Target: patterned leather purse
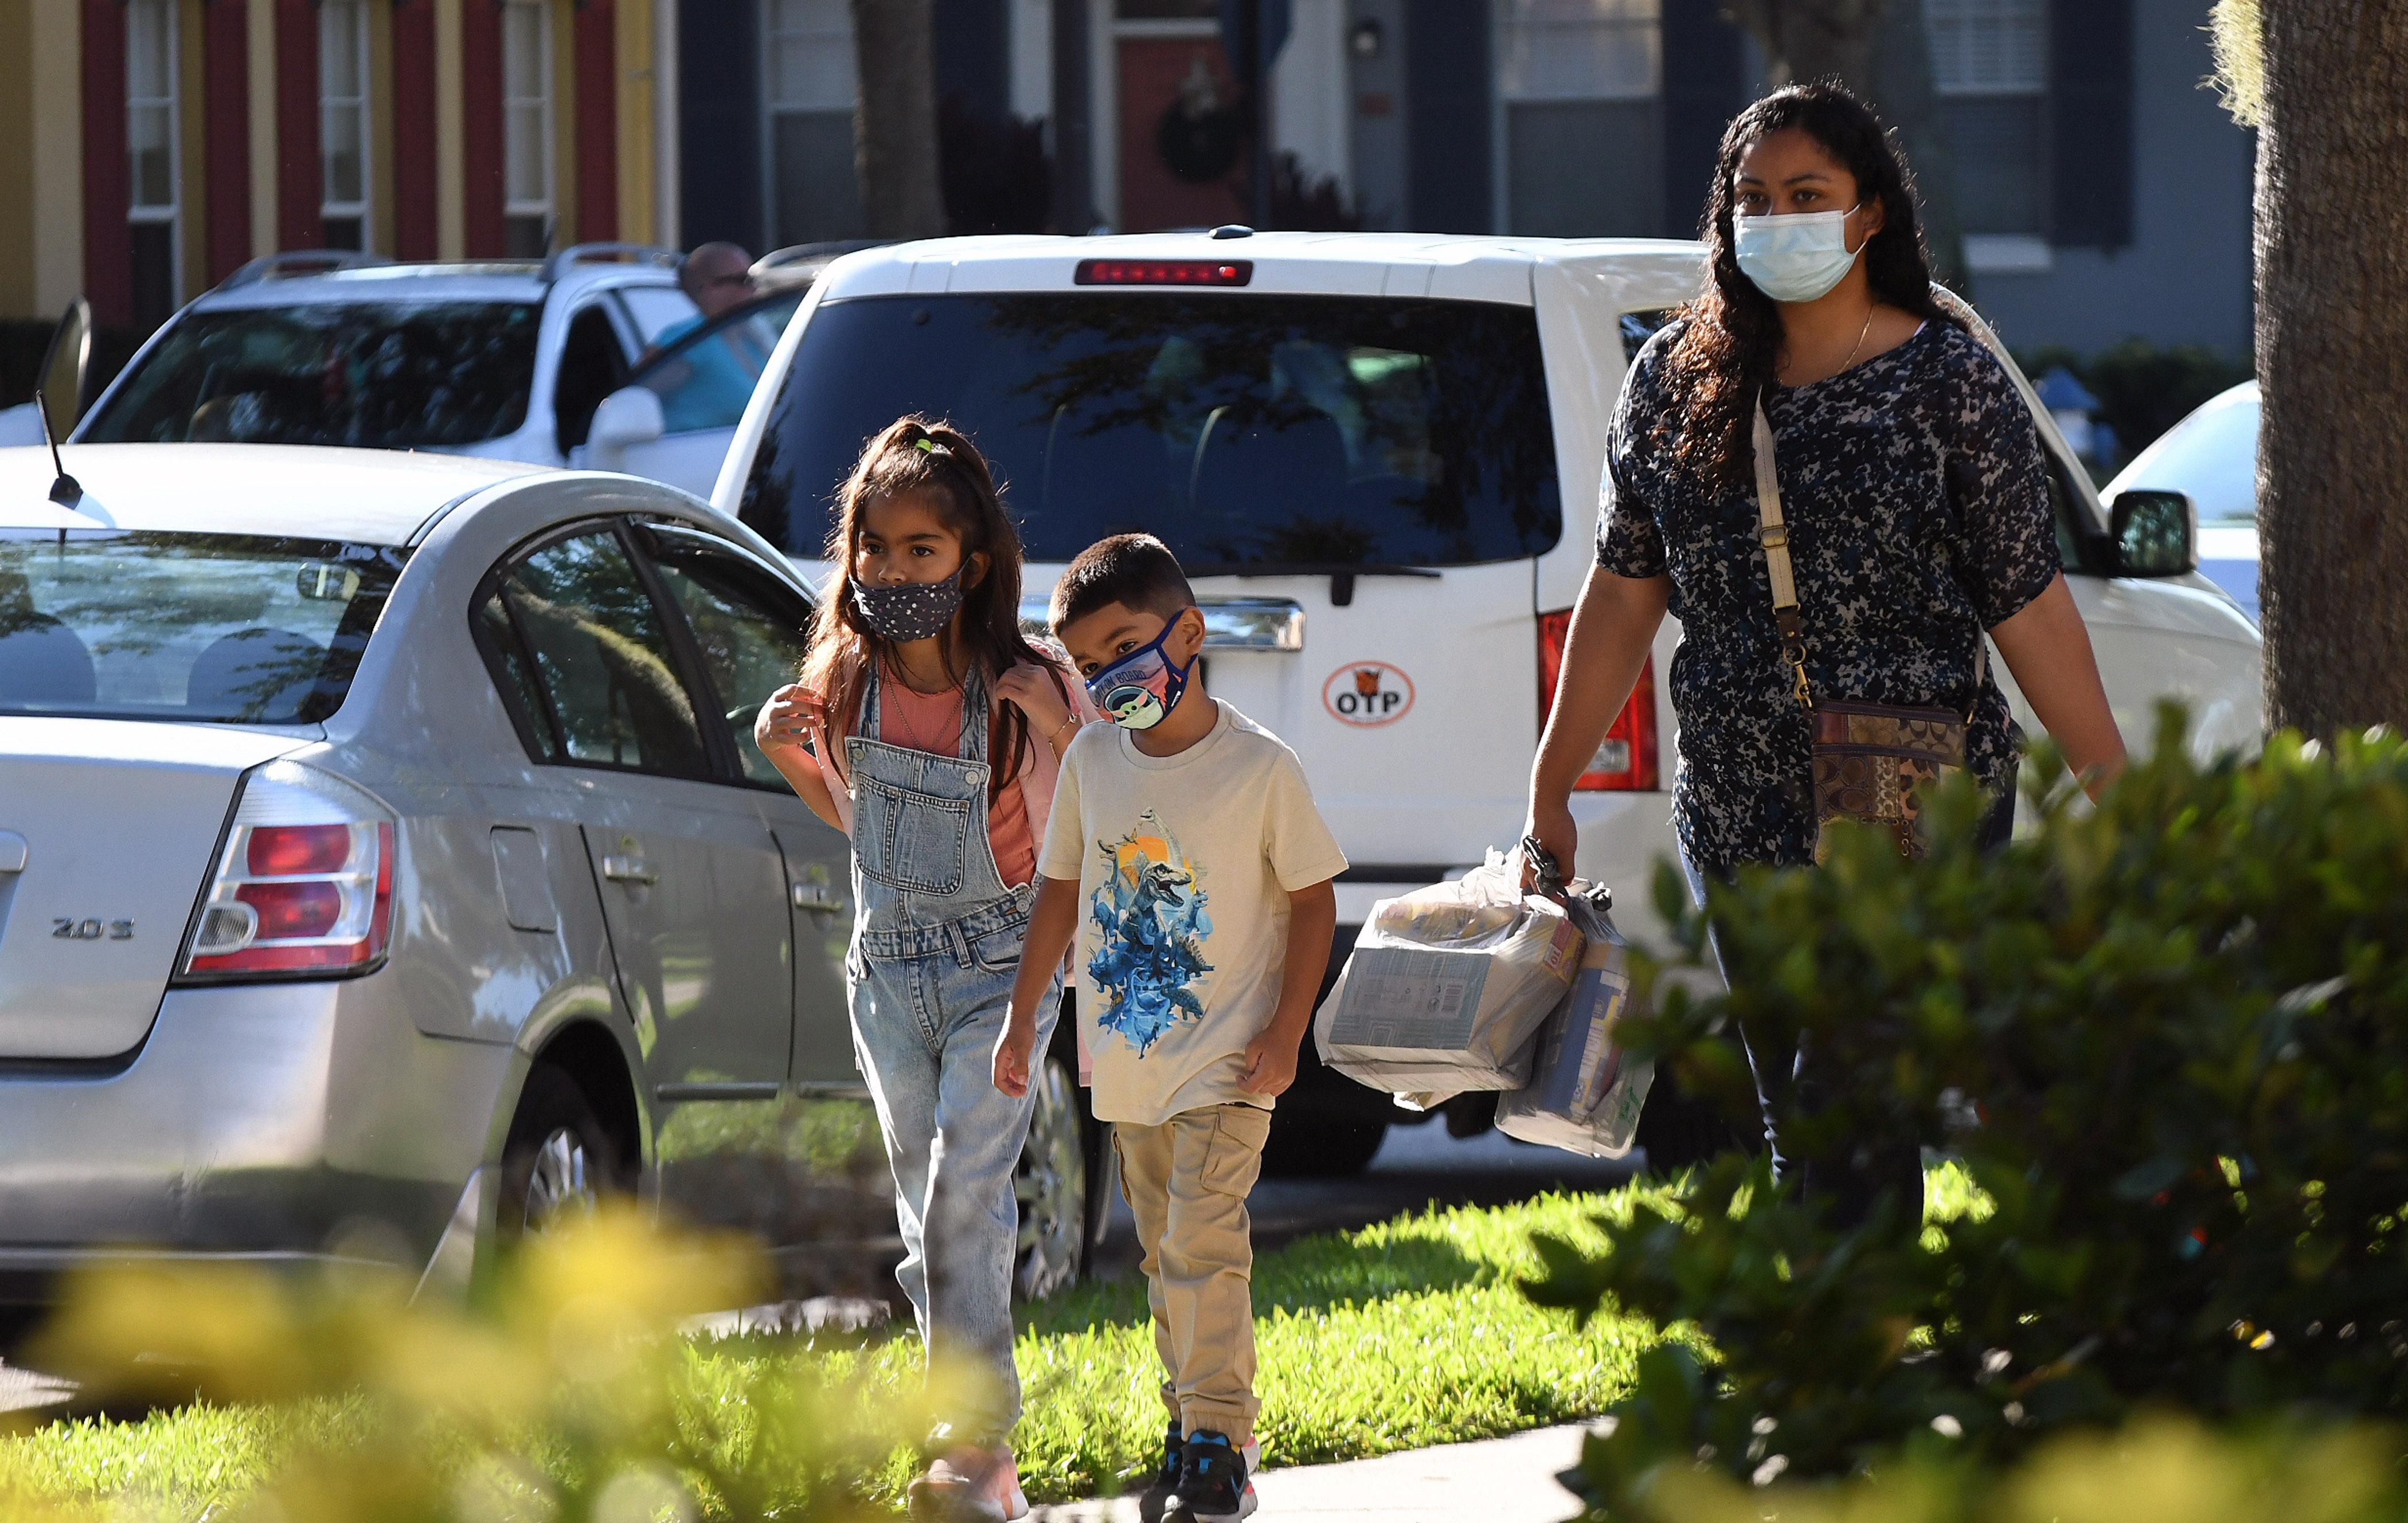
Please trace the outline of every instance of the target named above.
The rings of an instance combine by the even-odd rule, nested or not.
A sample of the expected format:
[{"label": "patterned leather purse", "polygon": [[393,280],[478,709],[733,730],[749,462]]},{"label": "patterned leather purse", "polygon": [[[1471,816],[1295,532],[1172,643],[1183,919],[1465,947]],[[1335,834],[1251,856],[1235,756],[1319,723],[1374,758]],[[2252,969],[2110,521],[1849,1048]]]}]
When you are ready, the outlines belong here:
[{"label": "patterned leather purse", "polygon": [[[1965,768],[1971,714],[1945,707],[1899,706],[1849,702],[1815,703],[1805,670],[1805,649],[1786,528],[1780,505],[1772,431],[1759,402],[1754,419],[1754,448],[1760,542],[1764,549],[1783,657],[1794,673],[1794,694],[1813,724],[1812,778],[1818,827],[1815,856],[1818,864],[1827,859],[1832,839],[1829,826],[1836,819],[1853,819],[1879,826],[1892,833],[1902,855],[1920,857],[1927,844],[1918,828],[1921,793]],[[1975,703],[1986,675],[1987,641],[1976,635]]]}]

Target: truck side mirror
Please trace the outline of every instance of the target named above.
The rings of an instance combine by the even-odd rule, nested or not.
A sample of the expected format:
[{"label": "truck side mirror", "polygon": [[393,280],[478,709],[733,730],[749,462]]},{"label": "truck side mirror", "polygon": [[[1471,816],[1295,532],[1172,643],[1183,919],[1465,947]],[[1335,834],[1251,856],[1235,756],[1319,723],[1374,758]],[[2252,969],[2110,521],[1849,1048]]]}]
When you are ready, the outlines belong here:
[{"label": "truck side mirror", "polygon": [[2167,577],[2186,575],[2197,568],[2196,508],[2186,493],[2132,488],[2118,494],[2111,506],[2110,557],[2113,576],[2138,577]]},{"label": "truck side mirror", "polygon": [[625,451],[631,448],[658,440],[666,432],[665,415],[659,396],[641,385],[625,387],[608,395],[596,407],[588,436],[588,459],[596,469],[624,470]]}]

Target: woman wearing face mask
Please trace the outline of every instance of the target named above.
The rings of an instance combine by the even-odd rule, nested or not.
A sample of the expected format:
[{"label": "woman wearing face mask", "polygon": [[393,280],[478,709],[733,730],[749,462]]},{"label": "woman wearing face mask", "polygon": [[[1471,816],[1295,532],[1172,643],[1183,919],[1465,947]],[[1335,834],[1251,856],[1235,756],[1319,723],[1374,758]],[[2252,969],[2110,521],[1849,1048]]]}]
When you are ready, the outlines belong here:
[{"label": "woman wearing face mask", "polygon": [[[1820,83],[1776,92],[1737,117],[1723,138],[1703,235],[1711,255],[1710,287],[1649,342],[1632,364],[1610,431],[1596,561],[1574,612],[1557,694],[1532,775],[1527,832],[1568,863],[1576,835],[1567,798],[1634,686],[1668,607],[1683,623],[1670,682],[1681,748],[1673,823],[1693,888],[1747,863],[1811,864],[1819,836],[1812,756],[1819,706],[1848,703],[1947,709],[1964,722],[1964,765],[1995,799],[1984,840],[2002,843],[2012,827],[2019,733],[1986,662],[1985,632],[2070,764],[2095,790],[2120,768],[2125,754],[2081,620],[2060,571],[2042,454],[2034,424],[2000,363],[1933,300],[1908,171],[1874,115],[1842,90]],[[1870,1139],[1837,1159],[1783,1157],[1784,1125],[1818,1103],[1811,1066],[1749,1045],[1777,1169],[1795,1169],[1842,1221],[1860,1218],[1885,1187],[1908,1221],[1922,1199],[1915,1138]],[[1777,495],[1757,491],[1767,424]]]},{"label": "woman wearing face mask", "polygon": [[[1032,1100],[1000,1095],[991,1082],[991,1058],[1016,976],[1060,756],[1094,710],[1080,681],[1020,633],[1021,546],[987,465],[966,437],[950,427],[906,417],[870,441],[844,487],[827,553],[846,579],[822,602],[800,681],[775,693],[755,722],[759,747],[817,815],[853,838],[856,918],[846,969],[856,1054],[870,1088],[897,1190],[897,1216],[908,1256],[896,1273],[929,1347],[931,1367],[966,1378],[969,1397],[935,1435],[929,1470],[910,1487],[914,1516],[1002,1520],[1026,1514],[1007,1437],[1021,1414],[1010,1303],[1018,1220],[1011,1178],[1030,1124]],[[1059,994],[1044,1001],[1037,1051],[1049,1044]]]}]

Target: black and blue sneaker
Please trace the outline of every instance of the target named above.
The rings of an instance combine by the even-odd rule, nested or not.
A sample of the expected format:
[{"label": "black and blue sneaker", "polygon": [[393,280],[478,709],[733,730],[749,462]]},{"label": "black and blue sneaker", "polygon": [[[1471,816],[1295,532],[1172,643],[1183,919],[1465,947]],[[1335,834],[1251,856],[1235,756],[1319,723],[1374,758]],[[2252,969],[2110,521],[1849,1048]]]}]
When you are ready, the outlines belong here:
[{"label": "black and blue sneaker", "polygon": [[1173,1418],[1168,1426],[1162,1464],[1156,1475],[1139,1496],[1139,1510],[1141,1523],[1162,1523],[1170,1500],[1177,1492],[1183,1467],[1184,1437],[1178,1420]]},{"label": "black and blue sneaker", "polygon": [[1258,1504],[1251,1476],[1250,1455],[1240,1451],[1223,1433],[1201,1430],[1188,1438],[1182,1451],[1181,1473],[1176,1493],[1168,1499],[1166,1517],[1169,1523],[1234,1523],[1254,1514]]}]

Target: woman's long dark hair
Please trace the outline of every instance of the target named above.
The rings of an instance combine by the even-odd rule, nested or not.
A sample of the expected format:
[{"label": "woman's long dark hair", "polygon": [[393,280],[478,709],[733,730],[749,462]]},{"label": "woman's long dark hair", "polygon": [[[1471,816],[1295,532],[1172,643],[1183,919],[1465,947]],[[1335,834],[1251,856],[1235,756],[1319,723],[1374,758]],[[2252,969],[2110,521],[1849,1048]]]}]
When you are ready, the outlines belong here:
[{"label": "woman's long dark hair", "polygon": [[1880,201],[1885,225],[1860,251],[1875,298],[1929,321],[1957,324],[1934,302],[1911,170],[1875,113],[1835,82],[1785,87],[1756,102],[1729,123],[1722,141],[1700,235],[1711,254],[1712,283],[1682,314],[1689,320],[1665,359],[1670,391],[1683,403],[1678,417],[1665,420],[1676,461],[1719,490],[1742,490],[1752,475],[1751,421],[1756,399],[1775,378],[1783,331],[1777,305],[1740,271],[1733,230],[1735,185],[1740,159],[1753,144],[1775,133],[1796,127],[1815,140],[1856,179],[1860,202]]},{"label": "woman's long dark hair", "polygon": [[[975,667],[989,684],[1017,662],[1057,664],[1025,637],[1019,623],[1023,552],[1018,532],[1005,510],[992,470],[967,435],[947,424],[907,415],[869,440],[839,494],[838,511],[824,551],[838,575],[819,605],[801,676],[802,684],[821,694],[831,742],[856,728],[871,661],[889,657],[889,644],[861,623],[847,587],[868,510],[877,503],[911,495],[928,502],[959,539],[965,560],[982,550],[989,560],[983,576],[968,587],[945,659],[965,673]],[[991,798],[1017,778],[1030,750],[1025,718],[1015,705],[993,705]]]}]

